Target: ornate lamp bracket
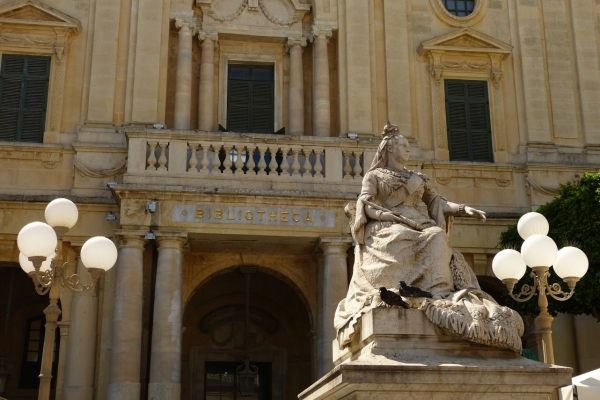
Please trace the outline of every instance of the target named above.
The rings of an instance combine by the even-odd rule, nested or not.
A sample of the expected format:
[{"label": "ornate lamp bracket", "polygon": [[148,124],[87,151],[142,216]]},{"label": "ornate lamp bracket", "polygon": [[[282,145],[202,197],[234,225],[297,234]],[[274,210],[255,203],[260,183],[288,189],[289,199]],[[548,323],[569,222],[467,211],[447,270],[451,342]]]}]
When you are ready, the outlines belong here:
[{"label": "ornate lamp bracket", "polygon": [[43,271],[40,270],[42,262],[47,258],[43,257],[30,257],[29,260],[34,265],[35,271],[30,272],[29,275],[32,279],[37,293],[44,296],[56,282],[63,286],[71,290],[77,292],[83,292],[92,288],[93,283],[87,284],[82,284],[80,277],[76,274],[67,275],[66,268],[67,263],[62,264],[53,262],[50,269]]}]

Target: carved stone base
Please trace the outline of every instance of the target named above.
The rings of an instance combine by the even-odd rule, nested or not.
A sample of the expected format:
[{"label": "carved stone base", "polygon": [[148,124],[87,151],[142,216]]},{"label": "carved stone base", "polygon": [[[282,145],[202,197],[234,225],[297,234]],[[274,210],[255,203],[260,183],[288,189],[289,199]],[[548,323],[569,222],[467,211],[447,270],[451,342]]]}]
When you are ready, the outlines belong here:
[{"label": "carved stone base", "polygon": [[340,351],[334,340],[334,360],[336,367],[298,396],[300,400],[335,399],[422,399],[479,398],[510,399],[520,398],[535,399],[548,399],[555,388],[571,383],[572,368],[540,363],[526,359],[510,350],[498,349],[465,341],[455,336],[447,335],[429,321],[420,310],[388,309],[374,309],[363,315],[350,347]]}]

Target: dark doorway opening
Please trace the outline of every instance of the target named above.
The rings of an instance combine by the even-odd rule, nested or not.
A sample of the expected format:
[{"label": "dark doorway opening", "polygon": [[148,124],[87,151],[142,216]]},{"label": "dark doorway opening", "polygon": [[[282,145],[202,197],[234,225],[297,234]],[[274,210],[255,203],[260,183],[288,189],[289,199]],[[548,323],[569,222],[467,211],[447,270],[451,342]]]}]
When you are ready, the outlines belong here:
[{"label": "dark doorway opening", "polygon": [[238,362],[205,362],[205,400],[229,400],[246,399],[267,400],[271,400],[271,363],[261,362],[252,362],[250,363],[258,368],[258,374],[255,381],[254,388],[255,395],[242,397],[238,388],[238,377],[236,373],[237,367],[243,364],[243,360]]}]

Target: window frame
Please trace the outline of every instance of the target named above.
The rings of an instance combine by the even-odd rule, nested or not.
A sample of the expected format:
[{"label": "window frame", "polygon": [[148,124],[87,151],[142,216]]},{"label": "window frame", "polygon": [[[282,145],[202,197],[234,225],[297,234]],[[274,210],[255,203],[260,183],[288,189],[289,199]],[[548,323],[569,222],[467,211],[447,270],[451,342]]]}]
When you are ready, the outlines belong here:
[{"label": "window frame", "polygon": [[[492,128],[490,110],[489,85],[486,80],[468,79],[444,79],[444,91],[446,115],[446,127],[449,155],[449,161],[476,162],[494,162],[494,155],[492,139]],[[457,103],[463,100],[466,105],[465,110],[465,134],[467,137],[467,144],[468,160],[453,158],[453,144],[451,138],[451,132],[450,123],[452,117],[449,112],[450,107],[450,103],[455,102]],[[473,152],[473,141],[472,120],[470,117],[471,110],[470,105],[474,103],[485,105],[485,114],[487,135],[486,133],[489,160],[474,160],[475,156]],[[470,82],[481,82],[485,83],[484,90],[484,96],[472,98],[468,95],[468,87],[465,91],[465,96],[451,96],[449,93],[449,86],[450,82],[459,82],[466,86]]]},{"label": "window frame", "polygon": [[[46,119],[43,138],[43,143],[50,143],[59,144],[63,110],[65,86],[66,68],[70,40],[81,31],[81,25],[78,20],[37,0],[21,0],[0,6],[0,18],[2,22],[3,33],[11,37],[11,41],[0,41],[0,56],[7,54],[39,56],[50,56],[51,58],[46,110]],[[37,19],[33,17],[25,18],[14,17],[19,11],[28,8],[34,8],[37,14],[46,17]],[[36,28],[36,36],[35,41],[30,39],[32,25]]]},{"label": "window frame", "polygon": [[447,136],[447,123],[445,103],[444,79],[475,80],[484,80],[488,82],[489,104],[492,135],[493,157],[495,163],[505,163],[509,162],[506,129],[508,123],[505,119],[504,106],[506,81],[503,77],[503,64],[512,52],[512,46],[468,28],[459,30],[422,42],[417,50],[420,57],[428,62],[428,70],[430,78],[430,85],[432,142],[435,160],[449,161],[449,154]]},{"label": "window frame", "polygon": [[480,22],[485,15],[488,8],[488,4],[489,0],[475,0],[475,6],[473,12],[466,16],[457,16],[448,11],[444,3],[444,0],[430,0],[430,3],[437,17],[445,23],[451,26],[458,27],[468,27]]},{"label": "window frame", "polygon": [[272,65],[274,73],[274,98],[273,109],[274,121],[273,132],[277,132],[284,127],[284,111],[287,107],[289,100],[289,96],[284,93],[283,76],[284,53],[280,44],[274,43],[265,43],[261,42],[253,43],[229,40],[219,40],[219,66],[218,123],[223,126],[227,126],[228,93],[228,69],[230,64]]},{"label": "window frame", "polygon": [[[3,142],[38,143],[43,143],[45,128],[47,120],[49,83],[52,65],[51,57],[46,56],[34,55],[11,54],[5,53],[0,56],[0,103],[2,102],[5,94],[4,87],[5,80],[16,79],[20,80],[21,89],[27,86],[27,82],[38,81],[45,81],[45,86],[42,101],[43,105],[42,116],[44,128],[39,134],[38,140],[34,141],[22,139],[23,129],[24,115],[27,111],[25,102],[27,101],[26,92],[22,92],[19,99],[18,113],[15,140],[3,140]],[[32,58],[45,58],[47,65],[47,73],[44,77],[28,75],[22,71],[18,74],[6,71],[6,62],[8,57],[15,57],[24,59],[23,66],[25,70],[27,65]]]},{"label": "window frame", "polygon": [[[230,126],[232,95],[231,91],[229,87],[232,81],[248,82],[250,89],[250,96],[247,103],[249,110],[248,109],[249,129],[243,133],[251,133],[274,134],[275,106],[275,97],[274,93],[275,85],[275,76],[274,65],[263,64],[229,63],[227,70],[227,80],[228,84],[227,99],[227,130],[238,131],[235,127]],[[270,125],[271,127],[269,132],[259,132],[255,130],[253,114],[253,98],[252,94],[256,82],[268,82],[270,85]],[[271,70],[272,79],[268,80],[253,79],[252,76],[246,79],[235,78],[231,76],[231,70],[236,66],[248,68],[251,76],[254,69],[267,68]]]},{"label": "window frame", "polygon": [[[465,18],[471,15],[475,10],[477,4],[477,0],[442,0],[442,3],[447,11],[451,14],[457,17],[461,18]],[[465,3],[465,12],[468,11],[467,6],[468,6],[467,2],[472,2],[473,6],[471,12],[465,15],[458,15],[458,13],[462,10],[458,10],[458,8],[456,2],[458,2],[459,1],[464,1]],[[454,9],[450,10],[448,3],[450,1],[454,1],[455,5]]]}]

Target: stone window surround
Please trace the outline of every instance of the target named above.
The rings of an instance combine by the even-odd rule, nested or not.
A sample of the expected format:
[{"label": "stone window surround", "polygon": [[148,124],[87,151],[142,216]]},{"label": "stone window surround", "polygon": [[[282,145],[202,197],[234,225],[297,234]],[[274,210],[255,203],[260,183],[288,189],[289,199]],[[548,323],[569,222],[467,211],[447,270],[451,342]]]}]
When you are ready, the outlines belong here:
[{"label": "stone window surround", "polygon": [[[0,8],[0,22],[2,29],[0,36],[0,57],[4,54],[51,56],[50,76],[48,89],[46,119],[43,139],[43,143],[60,143],[60,134],[65,86],[65,82],[67,55],[70,39],[82,30],[79,21],[42,3],[32,0],[26,0],[9,4]],[[2,16],[24,7],[32,7],[59,21],[25,19],[6,17]]]},{"label": "stone window surround", "polygon": [[442,0],[430,0],[431,5],[434,10],[437,17],[450,26],[459,27],[466,27],[474,25],[482,19],[486,12],[488,7],[488,0],[475,0],[475,7],[472,13],[465,17],[458,17],[450,13],[445,7]]},{"label": "stone window surround", "polygon": [[484,80],[488,82],[488,89],[492,135],[492,145],[495,163],[508,162],[508,157],[504,118],[504,91],[502,82],[503,70],[503,61],[510,55],[512,47],[485,35],[467,28],[464,28],[449,34],[423,42],[419,47],[418,54],[426,60],[430,79],[432,110],[432,129],[434,137],[435,159],[449,161],[449,156],[445,100],[444,79],[475,80]]},{"label": "stone window surround", "polygon": [[[284,127],[283,114],[283,64],[285,53],[283,44],[273,43],[264,43],[250,44],[247,42],[240,42],[219,40],[219,98],[218,123],[225,127],[227,123],[227,75],[228,65],[235,64],[273,65],[274,69],[274,132]],[[248,51],[249,47],[256,47],[256,51]]]}]

